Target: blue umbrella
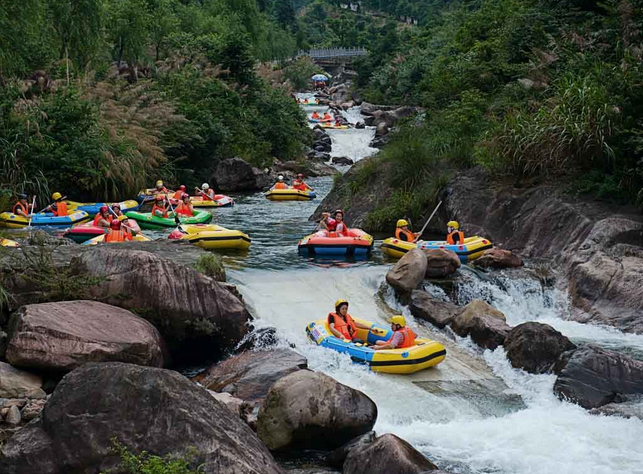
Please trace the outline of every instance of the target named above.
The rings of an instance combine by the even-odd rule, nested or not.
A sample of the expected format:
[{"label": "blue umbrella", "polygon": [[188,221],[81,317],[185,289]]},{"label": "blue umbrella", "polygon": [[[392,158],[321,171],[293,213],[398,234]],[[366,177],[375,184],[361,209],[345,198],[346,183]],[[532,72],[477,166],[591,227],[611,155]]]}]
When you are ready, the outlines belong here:
[{"label": "blue umbrella", "polygon": [[321,81],[323,82],[328,81],[328,77],[324,76],[326,75],[319,74],[313,75],[311,79],[314,81]]}]

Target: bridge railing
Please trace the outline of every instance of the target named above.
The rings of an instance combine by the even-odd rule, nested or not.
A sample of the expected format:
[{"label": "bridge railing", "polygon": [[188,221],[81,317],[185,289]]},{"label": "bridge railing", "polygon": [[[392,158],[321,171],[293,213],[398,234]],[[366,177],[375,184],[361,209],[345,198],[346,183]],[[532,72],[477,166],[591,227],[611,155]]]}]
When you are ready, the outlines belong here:
[{"label": "bridge railing", "polygon": [[335,59],[357,57],[366,55],[369,52],[364,48],[323,48],[321,49],[312,49],[308,51],[299,51],[295,58],[305,57],[309,57],[314,60]]}]

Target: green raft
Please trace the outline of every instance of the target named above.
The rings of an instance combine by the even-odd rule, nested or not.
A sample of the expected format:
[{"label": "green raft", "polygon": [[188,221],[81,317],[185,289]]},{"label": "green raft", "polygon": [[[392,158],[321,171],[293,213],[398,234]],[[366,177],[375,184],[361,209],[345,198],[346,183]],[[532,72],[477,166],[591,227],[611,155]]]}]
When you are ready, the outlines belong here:
[{"label": "green raft", "polygon": [[[127,217],[136,221],[142,229],[151,230],[159,230],[176,227],[176,223],[174,217],[166,218],[151,215],[151,213],[144,213],[133,211],[125,213]],[[204,224],[209,223],[212,219],[212,214],[206,211],[196,211],[194,216],[190,217],[181,216],[179,219],[182,224]]]}]

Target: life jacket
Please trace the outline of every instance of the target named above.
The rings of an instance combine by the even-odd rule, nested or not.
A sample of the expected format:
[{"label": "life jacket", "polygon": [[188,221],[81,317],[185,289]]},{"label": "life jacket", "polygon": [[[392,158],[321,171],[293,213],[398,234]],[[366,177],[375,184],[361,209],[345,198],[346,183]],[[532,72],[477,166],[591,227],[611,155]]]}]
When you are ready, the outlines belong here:
[{"label": "life jacket", "polygon": [[182,196],[184,193],[184,191],[179,190],[175,192],[173,196],[173,199],[178,200],[180,200]]},{"label": "life jacket", "polygon": [[349,236],[349,232],[347,227],[345,223],[341,222],[342,223],[336,223],[335,230],[336,233],[342,236]]},{"label": "life jacket", "polygon": [[398,227],[395,232],[395,238],[399,240],[408,242],[412,242],[415,240],[416,236],[415,234],[407,230],[401,229],[403,228]]},{"label": "life jacket", "polygon": [[327,113],[325,113],[323,117],[323,120],[330,120],[332,119],[330,115]]},{"label": "life jacket", "polygon": [[319,119],[320,117],[318,113],[316,112],[315,111],[312,115],[312,118],[315,119]]},{"label": "life jacket", "polygon": [[185,204],[181,201],[176,208],[176,213],[182,215],[188,216],[192,216],[194,215],[193,211],[190,207],[190,206]]},{"label": "life jacket", "polygon": [[326,224],[329,231],[335,231],[337,223],[336,223],[335,219],[329,218],[326,219]]},{"label": "life jacket", "polygon": [[298,190],[301,191],[306,191],[308,188],[307,184],[304,182],[303,181],[295,180],[292,185],[293,188]]},{"label": "life jacket", "polygon": [[274,185],[274,189],[288,189],[288,187],[285,183],[279,182]]},{"label": "life jacket", "polygon": [[[168,217],[168,212],[164,207],[160,207],[155,204],[154,204],[151,211],[151,215],[154,216],[166,218]],[[160,211],[160,215],[157,214],[157,211]]]},{"label": "life jacket", "polygon": [[69,215],[67,205],[66,203],[61,201],[56,203],[56,208],[54,211],[54,215],[60,217]]},{"label": "life jacket", "polygon": [[123,242],[126,240],[132,240],[132,237],[130,233],[121,229],[119,230],[115,230],[111,229],[105,236],[104,241],[109,243],[112,242]]},{"label": "life jacket", "polygon": [[14,205],[13,210],[12,209],[13,214],[19,215],[17,211],[19,210],[23,211],[25,215],[29,215],[29,204],[24,204],[19,201]]},{"label": "life jacket", "polygon": [[201,195],[204,200],[209,200],[213,201],[215,196],[214,190],[210,189],[207,191],[202,191]]},{"label": "life jacket", "polygon": [[352,340],[357,333],[357,327],[351,316],[347,313],[345,321],[339,314],[333,313],[329,313],[328,318],[328,324],[333,323],[336,330],[346,339]]},{"label": "life jacket", "polygon": [[448,245],[455,245],[456,243],[453,237],[454,233],[459,235],[459,240],[458,244],[463,246],[464,242],[464,238],[465,240],[464,233],[461,231],[455,231],[447,235],[447,239],[446,240]]},{"label": "life jacket", "polygon": [[[415,340],[417,336],[409,327],[404,327],[399,330],[394,332],[400,332],[404,335],[404,339],[401,345],[397,346],[397,348],[406,348],[411,347],[415,344]],[[386,342],[388,344],[392,342],[394,335]]]},{"label": "life jacket", "polygon": [[104,219],[111,223],[112,219],[113,221],[113,217],[114,216],[110,215],[106,218],[103,217],[99,211],[94,218],[93,223],[94,226],[98,226],[99,221],[102,219]]}]

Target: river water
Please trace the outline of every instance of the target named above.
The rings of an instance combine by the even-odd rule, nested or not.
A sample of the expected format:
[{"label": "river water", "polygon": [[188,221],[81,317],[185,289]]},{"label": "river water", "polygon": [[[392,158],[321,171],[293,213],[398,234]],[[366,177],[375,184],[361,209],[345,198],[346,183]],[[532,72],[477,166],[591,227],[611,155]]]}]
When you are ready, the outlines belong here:
[{"label": "river water", "polygon": [[[227,227],[241,229],[253,237],[252,247],[247,254],[224,254],[230,280],[238,286],[256,318],[256,325],[277,327],[283,347],[292,346],[309,360],[309,366],[367,394],[377,403],[379,414],[375,428],[379,434],[390,432],[406,439],[444,469],[454,473],[475,474],[491,473],[524,474],[643,473],[643,422],[639,420],[589,415],[583,408],[557,400],[552,391],[555,376],[530,374],[511,368],[502,349],[482,351],[471,342],[412,318],[405,307],[400,307],[383,283],[391,262],[380,253],[378,240],[372,257],[359,261],[313,259],[298,255],[296,241],[313,230],[308,218],[332,186],[332,178],[315,178],[308,181],[317,190],[318,200],[311,202],[269,202],[260,194],[235,196],[235,208],[216,210],[215,221]],[[351,314],[385,324],[392,314],[402,311],[420,335],[442,341],[447,346],[447,359],[439,367],[409,376],[377,374],[351,362],[348,357],[315,346],[307,341],[304,330],[308,322],[325,316],[339,297],[349,300]],[[544,288],[537,280],[528,278],[514,279],[510,273],[497,273],[491,278],[479,278],[472,271],[457,294],[462,304],[473,298],[483,298],[505,313],[509,324],[514,325],[527,321],[539,321],[552,325],[579,344],[591,342],[643,357],[643,337],[624,334],[614,329],[580,324],[565,320],[568,310],[567,295],[553,288]],[[374,152],[367,146],[373,135],[373,129],[330,132],[333,142],[333,153],[358,160]],[[437,296],[447,297],[439,288],[430,286],[426,289]],[[346,114],[353,123],[360,118],[357,109]]]}]

